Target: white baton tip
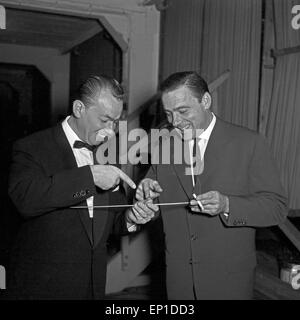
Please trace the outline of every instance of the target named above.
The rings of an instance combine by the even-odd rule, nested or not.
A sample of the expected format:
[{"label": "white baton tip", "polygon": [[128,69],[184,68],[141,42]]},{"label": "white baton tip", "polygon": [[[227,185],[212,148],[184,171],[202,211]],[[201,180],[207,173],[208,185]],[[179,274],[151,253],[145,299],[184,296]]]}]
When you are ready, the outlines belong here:
[{"label": "white baton tip", "polygon": [[197,197],[194,192],[193,195],[194,198],[197,202],[202,212],[203,210],[204,212],[204,208],[200,200],[197,200]]}]

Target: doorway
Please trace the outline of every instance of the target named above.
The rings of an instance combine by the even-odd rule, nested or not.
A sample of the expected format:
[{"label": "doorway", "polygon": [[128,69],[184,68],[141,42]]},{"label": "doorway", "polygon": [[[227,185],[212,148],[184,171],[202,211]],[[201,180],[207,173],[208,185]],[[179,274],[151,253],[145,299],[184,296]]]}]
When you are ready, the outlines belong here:
[{"label": "doorway", "polygon": [[7,266],[8,262],[8,252],[17,231],[18,230],[19,220],[17,213],[8,196],[8,175],[12,149],[13,144],[16,140],[36,131],[46,128],[50,122],[50,83],[36,67],[24,65],[0,63],[0,120],[1,158],[0,169],[1,173],[0,186],[0,265]]}]

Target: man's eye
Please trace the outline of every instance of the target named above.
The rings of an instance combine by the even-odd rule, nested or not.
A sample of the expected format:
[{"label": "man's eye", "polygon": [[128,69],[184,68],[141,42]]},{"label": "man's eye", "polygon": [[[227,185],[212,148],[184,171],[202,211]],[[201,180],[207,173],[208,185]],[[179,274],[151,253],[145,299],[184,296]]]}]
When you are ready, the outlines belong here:
[{"label": "man's eye", "polygon": [[179,113],[182,114],[188,113],[187,112],[187,110],[185,108],[184,110],[180,110]]}]

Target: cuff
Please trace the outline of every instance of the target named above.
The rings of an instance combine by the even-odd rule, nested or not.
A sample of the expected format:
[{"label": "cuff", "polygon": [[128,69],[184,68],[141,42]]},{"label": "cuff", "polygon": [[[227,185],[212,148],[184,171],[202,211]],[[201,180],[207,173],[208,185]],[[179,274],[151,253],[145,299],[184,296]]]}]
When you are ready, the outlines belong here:
[{"label": "cuff", "polygon": [[137,225],[135,224],[131,224],[133,223],[126,222],[126,224],[128,232],[136,232],[137,230]]}]

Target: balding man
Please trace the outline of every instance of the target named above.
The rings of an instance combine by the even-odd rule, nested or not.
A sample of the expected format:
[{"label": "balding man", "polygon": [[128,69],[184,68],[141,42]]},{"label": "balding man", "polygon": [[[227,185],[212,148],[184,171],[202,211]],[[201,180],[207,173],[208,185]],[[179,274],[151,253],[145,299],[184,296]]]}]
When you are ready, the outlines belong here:
[{"label": "balding man", "polygon": [[[110,233],[126,231],[130,225],[132,213],[129,209],[124,215],[119,211],[108,209],[96,210],[94,206],[125,203],[126,199],[119,184],[122,180],[132,188],[136,188],[134,182],[115,165],[94,164],[93,149],[101,143],[105,137],[112,136],[123,109],[123,89],[116,80],[102,76],[92,76],[83,83],[79,90],[77,99],[73,103],[73,113],[55,127],[36,133],[16,142],[13,149],[13,159],[10,173],[9,194],[24,219],[22,226],[11,253],[11,263],[7,288],[8,298],[15,299],[100,299],[105,295],[106,268],[107,260],[107,240]],[[157,209],[154,205],[139,202],[135,204],[133,211],[142,217]],[[85,206],[74,210],[73,206]],[[135,219],[134,223],[140,223],[139,219]],[[140,217],[141,223],[146,222]]]}]

